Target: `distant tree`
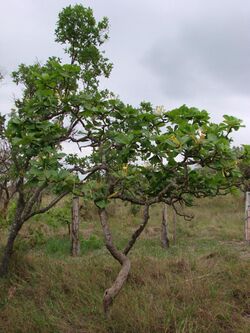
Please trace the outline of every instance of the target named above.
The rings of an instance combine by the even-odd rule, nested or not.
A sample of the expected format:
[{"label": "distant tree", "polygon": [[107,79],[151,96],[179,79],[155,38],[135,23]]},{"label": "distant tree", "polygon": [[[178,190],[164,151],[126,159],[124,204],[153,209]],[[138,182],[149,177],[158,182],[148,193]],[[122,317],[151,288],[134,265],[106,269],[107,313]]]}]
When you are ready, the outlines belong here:
[{"label": "distant tree", "polygon": [[250,162],[248,158],[246,158],[247,154],[246,153],[247,151],[249,155],[250,154],[249,150],[249,146],[245,145],[242,147],[236,147],[232,148],[234,149],[237,156],[237,162],[236,162],[241,172],[242,176],[242,184],[241,188],[243,192],[245,192],[250,191]]}]

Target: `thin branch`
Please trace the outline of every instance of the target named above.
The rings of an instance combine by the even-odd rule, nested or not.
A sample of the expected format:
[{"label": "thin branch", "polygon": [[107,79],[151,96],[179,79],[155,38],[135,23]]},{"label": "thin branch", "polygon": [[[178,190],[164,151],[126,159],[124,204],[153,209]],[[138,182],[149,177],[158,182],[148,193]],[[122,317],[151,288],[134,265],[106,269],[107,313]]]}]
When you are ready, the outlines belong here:
[{"label": "thin branch", "polygon": [[143,215],[143,221],[140,225],[135,231],[132,235],[130,240],[127,245],[123,251],[123,252],[126,256],[132,248],[135,243],[137,239],[141,234],[145,228],[148,222],[149,218],[149,205],[145,205]]},{"label": "thin branch", "polygon": [[59,202],[63,197],[67,195],[70,191],[65,191],[53,200],[51,201],[49,205],[31,213],[26,216],[25,215],[25,220],[27,220],[36,215],[41,214],[46,212]]}]

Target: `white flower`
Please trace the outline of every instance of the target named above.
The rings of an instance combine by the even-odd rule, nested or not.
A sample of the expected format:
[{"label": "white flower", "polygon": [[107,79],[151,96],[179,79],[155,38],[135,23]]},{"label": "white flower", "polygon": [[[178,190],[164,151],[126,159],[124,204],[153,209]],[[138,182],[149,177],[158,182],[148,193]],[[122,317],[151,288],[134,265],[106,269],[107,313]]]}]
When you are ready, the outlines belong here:
[{"label": "white flower", "polygon": [[158,106],[157,105],[154,111],[154,115],[155,114],[160,116],[166,111],[164,106],[162,105]]}]

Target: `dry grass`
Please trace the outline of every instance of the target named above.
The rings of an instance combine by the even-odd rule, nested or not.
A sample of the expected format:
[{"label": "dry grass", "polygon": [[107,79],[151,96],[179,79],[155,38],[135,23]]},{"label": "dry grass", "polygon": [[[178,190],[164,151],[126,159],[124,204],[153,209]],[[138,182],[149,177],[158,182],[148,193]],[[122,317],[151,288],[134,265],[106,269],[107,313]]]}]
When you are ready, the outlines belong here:
[{"label": "dry grass", "polygon": [[[250,271],[249,248],[243,241],[244,204],[242,198],[229,196],[225,198],[201,200],[192,210],[195,214],[195,219],[189,222],[178,219],[177,244],[166,251],[160,247],[159,238],[160,208],[156,207],[151,210],[151,221],[147,230],[138,241],[131,254],[132,267],[128,282],[112,307],[109,318],[105,318],[102,311],[102,295],[105,288],[111,285],[118,271],[119,267],[102,246],[101,230],[94,210],[84,209],[82,216],[82,235],[89,240],[82,243],[84,247],[80,258],[71,258],[68,253],[67,227],[61,222],[57,228],[50,220],[51,215],[44,216],[41,220],[34,221],[25,227],[17,243],[18,252],[13,258],[11,272],[8,279],[0,281],[0,332],[47,333],[102,333],[106,332],[119,333],[175,333],[221,333],[248,333],[250,325],[250,303],[249,280]],[[129,206],[113,205],[110,210],[111,227],[118,247],[122,247],[140,219],[140,215],[132,216]],[[170,232],[172,227],[170,213]],[[56,209],[62,209],[66,204]]]}]

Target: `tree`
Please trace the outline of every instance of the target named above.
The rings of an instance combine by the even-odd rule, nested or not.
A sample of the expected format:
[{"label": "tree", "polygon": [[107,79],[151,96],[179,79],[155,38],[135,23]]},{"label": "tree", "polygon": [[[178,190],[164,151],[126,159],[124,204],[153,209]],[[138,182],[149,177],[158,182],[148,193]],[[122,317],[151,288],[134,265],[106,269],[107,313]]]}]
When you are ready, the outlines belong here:
[{"label": "tree", "polygon": [[[37,63],[30,66],[20,65],[17,71],[13,73],[13,79],[16,84],[21,84],[24,88],[22,98],[15,101],[15,107],[6,126],[2,124],[1,131],[8,143],[11,160],[11,179],[15,185],[14,196],[16,203],[15,217],[11,225],[8,239],[3,256],[0,268],[0,277],[8,272],[9,261],[12,253],[15,240],[23,224],[33,216],[46,212],[67,194],[71,190],[76,179],[66,167],[62,150],[61,144],[70,138],[81,119],[81,115],[88,107],[92,107],[96,98],[99,76],[103,75],[107,77],[112,67],[108,62],[99,48],[108,39],[107,32],[108,22],[106,18],[97,23],[91,9],[77,5],[67,7],[60,13],[56,31],[56,41],[65,45],[65,51],[70,57],[69,63],[63,64],[60,58],[50,57],[44,65]],[[45,207],[37,207],[38,198],[48,189],[56,195]]]},{"label": "tree", "polygon": [[[59,58],[49,58],[45,65],[37,64],[30,66],[21,65],[14,75],[15,82],[24,84],[23,99],[16,101],[16,111],[12,115],[4,132],[10,146],[11,155],[16,183],[16,195],[17,205],[15,218],[12,225],[1,268],[1,274],[6,273],[15,238],[24,222],[33,216],[48,210],[72,189],[75,195],[83,195],[93,200],[98,209],[107,249],[110,253],[121,265],[121,269],[113,285],[105,291],[103,300],[106,313],[128,277],[131,265],[128,254],[149,221],[149,209],[151,205],[162,202],[172,206],[179,215],[186,215],[180,209],[181,205],[191,205],[194,198],[226,194],[241,183],[240,173],[235,162],[235,153],[230,146],[230,133],[241,128],[241,122],[234,117],[224,116],[224,120],[219,124],[212,123],[207,112],[185,106],[167,112],[162,108],[155,110],[150,103],[143,102],[139,107],[124,104],[111,92],[98,90],[99,76],[109,77],[112,66],[104,56],[100,48],[107,39],[108,22],[106,18],[99,22],[94,19],[92,10],[78,5],[67,7],[60,13],[56,31],[56,40],[65,45],[65,49],[70,58],[70,64],[63,64]],[[107,208],[109,202],[115,198],[144,207],[142,223],[132,235],[127,245],[122,251],[115,246],[109,226]],[[38,196],[46,189],[51,189],[59,194],[48,206],[37,209],[36,204]],[[61,145],[66,139],[78,145],[83,157],[74,154],[67,156],[61,155]],[[73,175],[77,173],[82,173],[81,181]]]},{"label": "tree", "polygon": [[[207,112],[184,106],[168,112],[156,113],[150,104],[143,102],[139,108],[125,105],[117,99],[107,99],[99,101],[99,106],[89,111],[82,119],[81,130],[75,138],[81,147],[92,149],[92,154],[80,159],[75,156],[68,157],[68,163],[74,164],[74,169],[88,176],[88,181],[83,190],[85,195],[93,200],[98,208],[101,223],[107,248],[113,257],[121,264],[122,268],[114,283],[104,294],[104,310],[107,311],[126,280],[130,269],[129,252],[144,229],[149,219],[149,207],[153,204],[161,202],[172,206],[179,215],[188,216],[179,209],[180,205],[192,205],[193,199],[208,196],[225,195],[241,184],[241,175],[236,164],[236,154],[230,146],[231,140],[229,136],[233,130],[238,130],[241,126],[241,121],[233,117],[225,116],[223,122],[216,124],[212,123]],[[111,199],[119,199],[144,206],[144,213],[143,222],[133,234],[130,241],[123,251],[119,251],[114,244],[108,222],[106,207]],[[85,170],[92,170],[88,174]]]}]

